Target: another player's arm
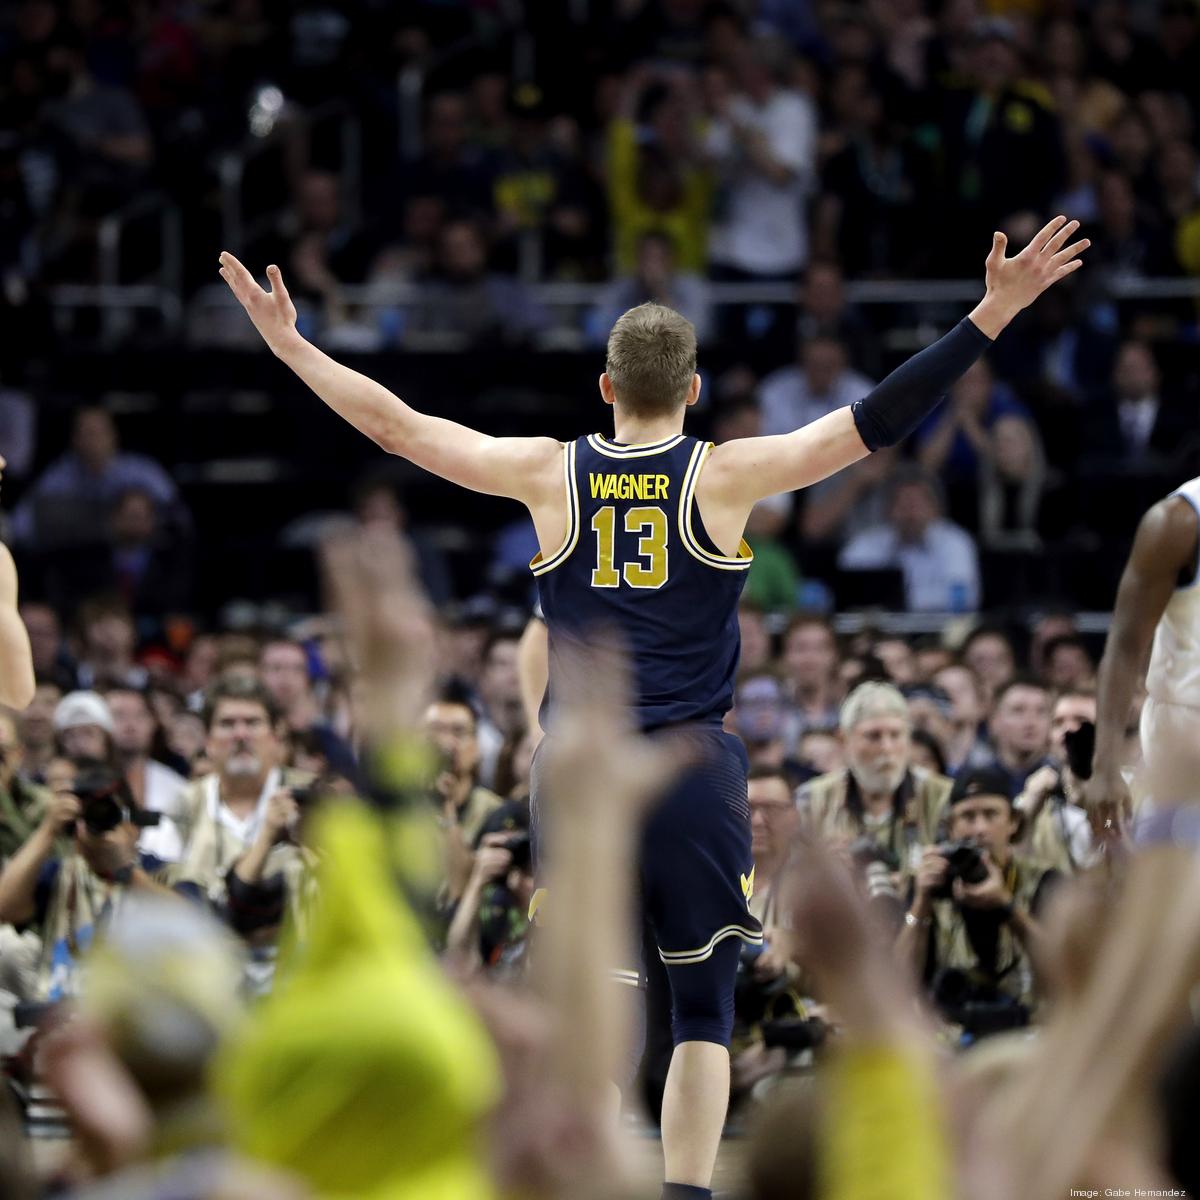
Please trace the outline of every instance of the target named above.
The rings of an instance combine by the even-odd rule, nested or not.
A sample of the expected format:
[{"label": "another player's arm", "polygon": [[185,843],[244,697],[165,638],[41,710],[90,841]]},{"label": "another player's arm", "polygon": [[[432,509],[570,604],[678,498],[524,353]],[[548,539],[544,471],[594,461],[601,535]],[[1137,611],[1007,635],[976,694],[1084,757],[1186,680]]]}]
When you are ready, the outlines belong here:
[{"label": "another player's arm", "polygon": [[15,565],[11,554],[7,547],[0,544],[0,704],[19,710],[25,708],[33,699],[36,687],[31,647],[27,630],[18,612],[18,583]]},{"label": "another player's arm", "polygon": [[1120,581],[1113,618],[1099,671],[1095,751],[1092,778],[1083,784],[1084,801],[1092,810],[1124,800],[1128,792],[1120,773],[1125,735],[1135,690],[1142,679],[1154,632],[1182,575],[1195,567],[1200,523],[1192,506],[1180,497],[1169,497],[1150,508],[1140,523],[1129,558]]},{"label": "another player's arm", "polygon": [[443,418],[416,412],[384,386],[338,363],[306,340],[296,330],[296,313],[277,266],[267,268],[271,291],[264,291],[244,266],[227,251],[220,256],[221,274],[269,347],[327,405],[381,447],[449,481],[479,492],[512,498],[531,504],[541,501],[547,486],[561,486],[561,445],[550,438],[496,438]]},{"label": "another player's arm", "polygon": [[1078,269],[1083,261],[1078,257],[1090,244],[1085,238],[1070,245],[1065,244],[1080,224],[1060,216],[1045,226],[1023,251],[1012,258],[1005,258],[1006,237],[997,232],[986,265],[986,295],[967,318],[937,342],[895,369],[864,399],[788,434],[736,440],[714,448],[700,487],[720,503],[751,505],[764,497],[809,486],[864,458],[868,453],[904,441],[939,404],[952,384],[968,369],[1015,316],[1054,283]]}]

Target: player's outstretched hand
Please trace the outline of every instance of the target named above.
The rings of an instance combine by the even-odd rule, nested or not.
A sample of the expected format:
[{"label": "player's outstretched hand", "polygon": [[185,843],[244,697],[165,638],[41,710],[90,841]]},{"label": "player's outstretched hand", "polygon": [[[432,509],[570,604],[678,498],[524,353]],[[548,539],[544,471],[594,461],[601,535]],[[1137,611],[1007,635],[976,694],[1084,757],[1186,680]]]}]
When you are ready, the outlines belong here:
[{"label": "player's outstretched hand", "polygon": [[1082,265],[1081,255],[1091,243],[1085,238],[1067,244],[1079,227],[1080,223],[1059,215],[1044,226],[1023,250],[1013,257],[1006,257],[1007,239],[1003,233],[995,232],[992,248],[985,263],[987,296],[1014,314],[1027,306],[1049,287],[1072,273]]},{"label": "player's outstretched hand", "polygon": [[290,342],[299,336],[296,331],[296,310],[284,285],[279,267],[271,264],[266,270],[271,290],[267,291],[260,286],[245,266],[232,254],[226,251],[219,255],[221,265],[219,273],[248,314],[255,327],[273,352],[280,355]]}]

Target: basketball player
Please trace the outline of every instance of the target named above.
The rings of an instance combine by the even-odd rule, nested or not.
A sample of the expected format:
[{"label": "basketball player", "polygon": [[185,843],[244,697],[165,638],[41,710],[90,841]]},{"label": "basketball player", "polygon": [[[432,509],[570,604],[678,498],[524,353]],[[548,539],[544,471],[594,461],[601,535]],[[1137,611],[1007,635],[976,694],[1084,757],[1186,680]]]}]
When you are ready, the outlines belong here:
[{"label": "basketball player", "polygon": [[[18,611],[18,583],[15,563],[7,547],[0,543],[0,705],[22,711],[33,700],[35,689],[35,676],[28,633]],[[0,456],[0,472],[4,470],[5,460]]]},{"label": "basketball player", "polygon": [[1169,810],[1184,803],[1200,803],[1200,585],[1200,478],[1196,478],[1150,508],[1141,520],[1118,590],[1113,619],[1099,672],[1095,752],[1092,778],[1083,785],[1083,800],[1092,813],[1108,820],[1130,808],[1130,793],[1122,773],[1122,751],[1133,698],[1149,651],[1150,658],[1145,680],[1147,694],[1140,726],[1144,765],[1138,784],[1139,811]]},{"label": "basketball player", "polygon": [[440,417],[419,414],[383,387],[330,359],[296,333],[295,313],[277,267],[268,267],[269,293],[227,252],[219,269],[272,351],[325,402],[377,444],[455,483],[526,504],[541,548],[532,564],[549,633],[549,686],[543,726],[552,739],[555,681],[575,658],[571,649],[598,627],[617,627],[631,655],[635,689],[632,718],[655,736],[690,738],[695,763],[648,819],[641,849],[641,883],[647,917],[671,981],[674,1049],[663,1103],[664,1197],[707,1197],[727,1104],[734,982],[741,943],[761,943],[761,929],[747,908],[753,882],[744,746],[720,727],[731,701],[739,648],[737,604],[752,556],[741,535],[752,507],[763,497],[805,487],[911,434],[1014,316],[1052,284],[1078,268],[1087,240],[1067,243],[1079,225],[1059,216],[1013,259],[1005,256],[1006,238],[997,233],[986,264],[987,295],[956,328],[893,372],[867,398],[789,434],[732,441],[714,447],[682,433],[685,412],[699,397],[694,329],[674,311],[648,303],[623,314],[612,330],[599,392],[613,411],[615,438],[596,433],[565,444],[546,438],[490,437]]}]

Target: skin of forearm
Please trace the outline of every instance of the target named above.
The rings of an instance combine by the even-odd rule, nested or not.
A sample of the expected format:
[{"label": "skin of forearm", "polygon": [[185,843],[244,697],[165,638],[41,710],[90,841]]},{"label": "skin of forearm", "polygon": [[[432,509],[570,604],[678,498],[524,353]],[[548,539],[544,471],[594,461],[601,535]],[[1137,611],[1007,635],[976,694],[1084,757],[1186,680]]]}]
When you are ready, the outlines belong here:
[{"label": "skin of forearm", "polygon": [[1124,741],[1126,725],[1132,705],[1134,690],[1140,678],[1146,650],[1128,636],[1122,636],[1119,630],[1115,630],[1101,664],[1098,681],[1098,697],[1094,761],[1097,771],[1114,769],[1118,764]]},{"label": "skin of forearm", "polygon": [[234,873],[245,884],[256,884],[261,881],[266,861],[273,843],[273,837],[269,840],[260,834],[252,845],[249,851],[234,864]]},{"label": "skin of forearm", "polygon": [[54,852],[56,831],[43,824],[26,841],[11,858],[0,874],[0,920],[16,924],[27,920],[33,912],[35,887],[41,868]]},{"label": "skin of forearm", "polygon": [[470,968],[479,968],[479,912],[482,900],[483,884],[473,875],[464,892],[447,933],[447,952],[457,964]]}]

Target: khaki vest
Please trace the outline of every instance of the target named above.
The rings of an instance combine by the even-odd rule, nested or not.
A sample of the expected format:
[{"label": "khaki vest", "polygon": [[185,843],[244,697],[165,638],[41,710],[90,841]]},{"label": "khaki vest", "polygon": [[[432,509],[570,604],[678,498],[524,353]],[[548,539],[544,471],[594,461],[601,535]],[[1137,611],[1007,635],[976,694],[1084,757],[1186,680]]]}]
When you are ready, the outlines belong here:
[{"label": "khaki vest", "polygon": [[818,777],[803,785],[798,794],[799,807],[810,828],[826,839],[868,837],[894,854],[903,873],[915,872],[924,847],[939,842],[941,821],[952,785],[950,779],[918,767],[911,767],[897,794],[899,802],[895,817],[880,826],[868,828],[850,804],[851,775],[847,768]]}]

